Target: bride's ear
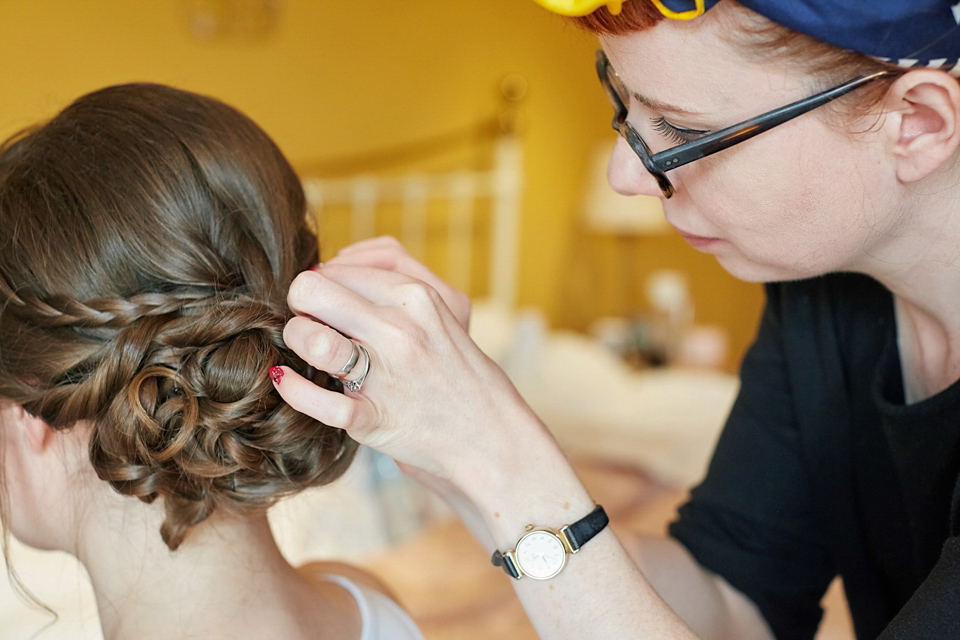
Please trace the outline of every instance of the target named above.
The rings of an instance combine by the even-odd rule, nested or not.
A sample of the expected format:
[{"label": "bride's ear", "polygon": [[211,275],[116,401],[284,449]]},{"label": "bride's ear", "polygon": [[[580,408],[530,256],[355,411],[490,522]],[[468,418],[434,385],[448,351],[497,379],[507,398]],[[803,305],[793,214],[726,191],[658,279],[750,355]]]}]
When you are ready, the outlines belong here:
[{"label": "bride's ear", "polygon": [[38,455],[43,454],[49,447],[54,437],[54,433],[50,426],[40,418],[32,415],[21,406],[18,405],[13,408],[12,415],[18,429],[20,429],[27,444],[31,452]]},{"label": "bride's ear", "polygon": [[960,84],[943,71],[918,69],[904,74],[892,84],[885,99],[885,109],[892,118],[888,120],[888,129],[897,161],[897,176],[903,182],[913,182],[921,179],[932,173],[956,153],[960,142]]}]

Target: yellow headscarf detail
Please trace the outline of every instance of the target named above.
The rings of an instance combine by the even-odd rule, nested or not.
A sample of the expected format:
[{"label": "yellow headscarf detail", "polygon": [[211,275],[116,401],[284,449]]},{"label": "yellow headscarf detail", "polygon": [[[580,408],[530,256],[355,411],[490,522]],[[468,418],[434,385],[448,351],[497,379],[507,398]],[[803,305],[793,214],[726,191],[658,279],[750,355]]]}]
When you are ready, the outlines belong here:
[{"label": "yellow headscarf detail", "polygon": [[591,13],[600,7],[606,5],[610,13],[614,15],[619,14],[621,10],[622,4],[625,0],[534,0],[539,4],[549,10],[556,13],[567,16],[584,16]]},{"label": "yellow headscarf detail", "polygon": [[[539,4],[556,13],[568,16],[583,16],[591,13],[600,7],[606,5],[608,10],[613,16],[620,13],[624,0],[534,0]],[[667,18],[677,20],[691,20],[701,15],[705,12],[704,0],[695,0],[695,8],[687,11],[678,12],[670,9],[663,4],[661,0],[650,0],[657,9]]]},{"label": "yellow headscarf detail", "polygon": [[695,8],[691,10],[680,12],[676,12],[663,5],[661,0],[651,0],[655,7],[667,18],[677,20],[691,20],[705,13],[705,9],[704,0],[695,0]]}]

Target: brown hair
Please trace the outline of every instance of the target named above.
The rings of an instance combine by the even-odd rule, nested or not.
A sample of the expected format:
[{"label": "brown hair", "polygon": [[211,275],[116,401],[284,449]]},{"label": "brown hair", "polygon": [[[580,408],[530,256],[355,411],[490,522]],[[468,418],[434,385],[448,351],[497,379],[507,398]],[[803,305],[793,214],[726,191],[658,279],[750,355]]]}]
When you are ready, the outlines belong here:
[{"label": "brown hair", "polygon": [[[858,76],[885,70],[905,73],[905,70],[858,52],[842,49],[778,24],[732,0],[722,0],[710,13],[711,17],[720,15],[720,19],[726,21],[725,35],[747,59],[762,62],[774,61],[789,64],[811,76],[815,90],[821,90]],[[620,14],[611,15],[605,5],[585,16],[572,19],[578,26],[590,32],[605,35],[625,35],[654,27],[665,18],[650,0],[629,0],[623,3]],[[865,114],[877,106],[898,74],[893,74],[831,103],[834,107],[845,105],[847,116],[854,117]]]},{"label": "brown hair", "polygon": [[92,425],[89,456],[98,476],[119,492],[149,502],[161,496],[166,514],[160,533],[170,549],[176,549],[191,528],[218,510],[239,513],[264,510],[282,496],[338,478],[351,462],[357,446],[342,430],[328,427],[289,408],[276,393],[267,375],[271,365],[287,365],[329,388],[340,390],[338,381],[310,370],[282,341],[282,329],[289,315],[284,299],[292,278],[316,260],[316,240],[306,228],[304,195],[297,176],[271,139],[245,115],[215,99],[159,85],[130,84],[106,88],[79,98],[48,123],[13,137],[0,148],[0,369],[0,398],[19,404],[58,431],[84,421]]}]

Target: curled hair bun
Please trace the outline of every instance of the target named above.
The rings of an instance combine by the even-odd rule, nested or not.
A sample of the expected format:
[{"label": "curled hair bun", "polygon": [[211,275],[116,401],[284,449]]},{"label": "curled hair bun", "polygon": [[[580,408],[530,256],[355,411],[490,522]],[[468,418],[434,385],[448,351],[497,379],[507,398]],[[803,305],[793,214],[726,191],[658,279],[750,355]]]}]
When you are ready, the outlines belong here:
[{"label": "curled hair bun", "polygon": [[[276,393],[268,377],[269,367],[280,363],[306,373],[306,366],[281,341],[286,314],[280,305],[254,300],[246,296],[189,299],[175,312],[176,296],[152,295],[152,314],[140,305],[118,304],[114,307],[139,307],[141,316],[122,318],[120,314],[104,312],[107,302],[100,299],[91,306],[70,302],[72,326],[100,331],[112,326],[113,339],[103,343],[91,339],[98,362],[90,375],[84,374],[94,363],[88,358],[60,374],[58,384],[35,402],[23,405],[53,425],[63,426],[92,415],[90,459],[99,477],[122,493],[150,502],[161,496],[167,515],[160,534],[171,549],[177,548],[191,528],[219,509],[237,513],[266,509],[282,496],[333,481],[348,467],[357,446],[342,430],[326,427],[287,406]],[[49,325],[65,326],[65,316],[52,313],[53,305],[43,304],[41,312]],[[315,380],[331,388],[339,383],[321,372]],[[78,314],[85,307],[91,309],[88,315]]]}]

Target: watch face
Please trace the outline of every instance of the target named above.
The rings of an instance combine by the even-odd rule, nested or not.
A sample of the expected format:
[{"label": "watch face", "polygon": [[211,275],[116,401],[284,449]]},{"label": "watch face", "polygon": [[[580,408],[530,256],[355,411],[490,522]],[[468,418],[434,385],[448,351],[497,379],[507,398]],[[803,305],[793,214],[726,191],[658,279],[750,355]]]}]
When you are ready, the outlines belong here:
[{"label": "watch face", "polygon": [[557,536],[547,531],[533,531],[522,537],[518,543],[515,552],[517,563],[524,574],[535,579],[546,579],[557,575],[564,566],[566,559],[565,547]]}]

